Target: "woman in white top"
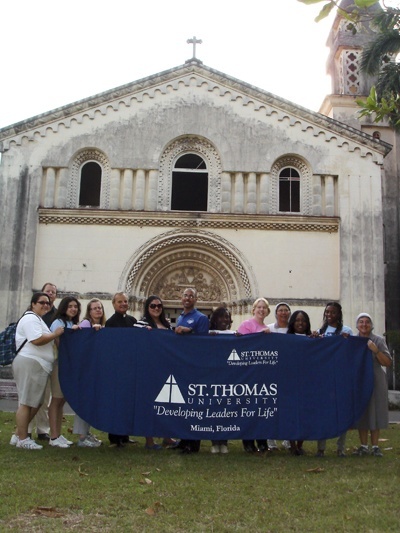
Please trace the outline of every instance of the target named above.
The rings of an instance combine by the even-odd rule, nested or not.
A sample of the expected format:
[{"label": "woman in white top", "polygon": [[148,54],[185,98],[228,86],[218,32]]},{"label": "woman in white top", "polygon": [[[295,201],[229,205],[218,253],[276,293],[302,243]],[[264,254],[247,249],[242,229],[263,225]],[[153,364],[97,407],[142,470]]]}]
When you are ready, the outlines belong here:
[{"label": "woman in white top", "polygon": [[48,379],[53,367],[54,360],[53,341],[64,333],[64,327],[60,326],[51,332],[41,317],[50,309],[50,299],[46,293],[38,292],[33,295],[31,301],[29,309],[23,316],[18,323],[16,331],[16,348],[21,348],[14,360],[12,366],[17,388],[19,400],[19,406],[16,413],[16,433],[12,436],[10,444],[15,445],[19,448],[34,450],[42,449],[42,446],[38,444],[28,436],[28,424],[36,414],[42,404]]},{"label": "woman in white top", "polygon": [[[74,442],[68,440],[61,434],[61,430],[63,415],[63,407],[65,403],[65,399],[61,389],[59,381],[58,360],[56,358],[51,376],[51,388],[52,398],[49,407],[50,438],[49,443],[52,447],[67,448]],[[60,326],[72,329],[79,329],[79,319],[81,308],[80,302],[74,296],[66,296],[61,300],[54,320],[49,329],[53,331]],[[57,350],[60,342],[56,341]]]},{"label": "woman in white top", "polygon": [[288,325],[291,314],[291,310],[289,305],[285,302],[281,302],[276,305],[275,309],[275,313],[276,321],[273,323],[267,325],[271,333],[280,333],[284,334],[287,333]]},{"label": "woman in white top", "polygon": [[[326,304],[323,315],[323,325],[317,332],[318,336],[328,337],[340,335],[347,337],[353,334],[351,328],[343,324],[343,319],[342,306],[337,302],[333,301]],[[337,447],[337,457],[345,457],[347,432],[345,432],[338,437],[336,445]],[[317,457],[322,457],[325,455],[326,445],[326,439],[320,439],[317,443]]]},{"label": "woman in white top", "polygon": [[[275,313],[276,321],[273,323],[267,325],[271,333],[277,333],[286,334],[288,329],[288,325],[291,314],[291,309],[289,305],[285,302],[279,302],[275,308]],[[276,440],[272,439],[267,439],[268,450],[278,450],[278,446]],[[290,449],[290,444],[288,440],[284,440],[282,443],[282,447],[286,449]]]}]

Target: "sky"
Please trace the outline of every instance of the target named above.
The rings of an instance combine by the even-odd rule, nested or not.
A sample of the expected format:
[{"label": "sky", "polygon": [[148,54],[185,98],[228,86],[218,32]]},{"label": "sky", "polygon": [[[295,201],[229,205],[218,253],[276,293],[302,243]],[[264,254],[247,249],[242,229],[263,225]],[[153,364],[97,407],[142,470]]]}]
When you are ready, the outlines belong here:
[{"label": "sky", "polygon": [[57,0],[15,0],[2,3],[0,11],[0,43],[1,51],[0,74],[0,128],[93,95],[183,64],[192,57],[193,46],[186,42],[195,35],[203,44],[197,45],[196,56],[207,66],[268,91],[317,112],[325,96],[331,92],[331,82],[326,73],[326,61],[329,53],[326,42],[334,16],[318,23],[314,21],[323,4],[307,6],[295,0],[247,0],[243,2],[228,0],[203,0],[196,2],[189,0],[71,0],[64,2]]}]

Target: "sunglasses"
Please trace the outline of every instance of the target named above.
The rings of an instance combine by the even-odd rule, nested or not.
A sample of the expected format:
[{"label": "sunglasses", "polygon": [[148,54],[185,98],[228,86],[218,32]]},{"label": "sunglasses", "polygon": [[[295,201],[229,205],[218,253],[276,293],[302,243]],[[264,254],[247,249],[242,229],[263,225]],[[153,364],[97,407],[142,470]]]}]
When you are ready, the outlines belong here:
[{"label": "sunglasses", "polygon": [[157,304],[151,303],[150,305],[149,303],[149,308],[154,309],[162,309],[163,305],[161,304]]},{"label": "sunglasses", "polygon": [[36,303],[42,305],[46,305],[50,306],[50,303],[47,301],[39,301]]}]

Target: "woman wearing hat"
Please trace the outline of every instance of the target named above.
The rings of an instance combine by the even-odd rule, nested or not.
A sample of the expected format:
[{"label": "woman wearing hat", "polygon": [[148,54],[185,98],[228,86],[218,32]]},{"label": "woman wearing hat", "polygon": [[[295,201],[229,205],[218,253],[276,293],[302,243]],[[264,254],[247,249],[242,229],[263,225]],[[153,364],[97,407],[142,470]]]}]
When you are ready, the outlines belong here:
[{"label": "woman wearing hat", "polygon": [[[372,333],[373,327],[372,317],[366,313],[360,313],[356,319],[356,325],[359,337],[365,337],[369,339],[367,345],[371,352],[373,358],[374,380],[374,385],[372,395],[368,405],[363,415],[356,425],[359,432],[360,443],[361,445],[355,453],[355,455],[363,456],[371,454],[378,457],[382,457],[382,453],[378,445],[380,429],[385,429],[388,425],[388,390],[386,373],[382,367],[391,367],[392,359],[385,341],[382,337]],[[368,445],[368,432],[370,432],[372,449],[370,453]]]}]

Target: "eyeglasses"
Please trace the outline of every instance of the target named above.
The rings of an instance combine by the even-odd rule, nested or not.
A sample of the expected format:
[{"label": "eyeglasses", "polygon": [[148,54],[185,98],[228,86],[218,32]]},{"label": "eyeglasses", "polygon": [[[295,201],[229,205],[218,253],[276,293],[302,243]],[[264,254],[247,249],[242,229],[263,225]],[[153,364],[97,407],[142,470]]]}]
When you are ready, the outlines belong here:
[{"label": "eyeglasses", "polygon": [[38,301],[37,304],[50,306],[50,303],[47,301]]},{"label": "eyeglasses", "polygon": [[162,309],[163,305],[161,304],[157,304],[151,303],[150,305],[149,303],[149,308],[154,309]]}]

